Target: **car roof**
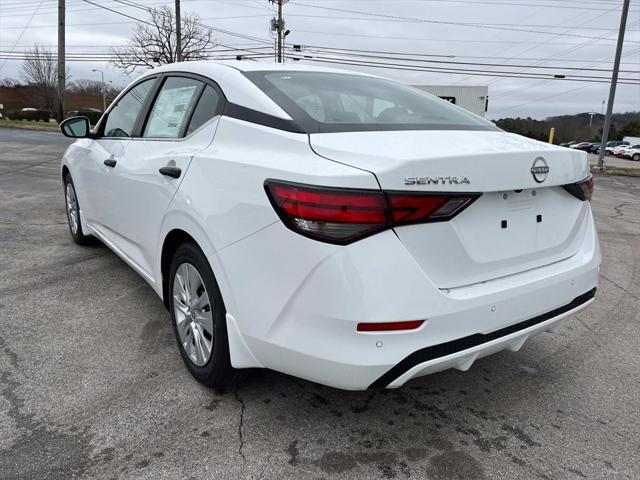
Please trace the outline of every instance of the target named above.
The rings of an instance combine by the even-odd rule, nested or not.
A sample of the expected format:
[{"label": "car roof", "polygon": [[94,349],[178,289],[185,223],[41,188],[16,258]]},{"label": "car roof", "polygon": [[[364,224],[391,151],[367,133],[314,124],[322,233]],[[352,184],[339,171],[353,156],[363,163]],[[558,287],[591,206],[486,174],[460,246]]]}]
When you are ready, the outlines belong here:
[{"label": "car roof", "polygon": [[334,73],[338,73],[371,77],[375,76],[364,73],[332,68],[288,63],[282,64],[263,61],[225,61],[203,60],[168,64],[147,71],[132,83],[137,82],[142,79],[160,73],[189,73],[201,75],[215,81],[220,87],[229,101],[235,104],[284,119],[292,120],[288,114],[252,82],[245,76],[243,72],[258,71],[300,71]]},{"label": "car roof", "polygon": [[224,68],[231,68],[242,72],[259,71],[300,71],[354,74],[366,76],[373,76],[368,74],[349,70],[296,63],[276,63],[272,61],[259,60],[255,61],[241,60],[227,60],[223,61],[215,60],[201,60],[195,61],[176,63],[161,66],[153,70],[174,69],[177,67],[186,68],[203,71],[218,71]]}]

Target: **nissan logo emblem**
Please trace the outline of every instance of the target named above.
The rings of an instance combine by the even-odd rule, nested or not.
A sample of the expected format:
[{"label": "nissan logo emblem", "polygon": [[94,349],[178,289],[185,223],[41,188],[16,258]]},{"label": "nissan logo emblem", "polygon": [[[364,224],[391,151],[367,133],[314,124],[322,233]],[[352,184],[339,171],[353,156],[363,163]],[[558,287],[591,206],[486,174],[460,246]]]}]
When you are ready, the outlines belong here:
[{"label": "nissan logo emblem", "polygon": [[534,161],[530,171],[534,179],[537,183],[541,183],[545,181],[548,175],[549,170],[550,170],[546,161],[543,157],[537,157]]}]

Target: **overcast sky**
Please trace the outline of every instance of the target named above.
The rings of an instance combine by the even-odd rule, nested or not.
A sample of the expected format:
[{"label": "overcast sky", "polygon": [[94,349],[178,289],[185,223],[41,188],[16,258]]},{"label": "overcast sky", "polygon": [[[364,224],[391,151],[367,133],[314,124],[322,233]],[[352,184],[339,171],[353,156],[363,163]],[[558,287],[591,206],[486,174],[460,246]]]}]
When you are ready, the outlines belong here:
[{"label": "overcast sky", "polygon": [[[284,8],[287,29],[291,30],[286,43],[391,53],[369,55],[397,57],[403,53],[407,60],[355,57],[352,52],[340,52],[342,59],[434,67],[448,69],[443,71],[407,71],[357,66],[341,66],[349,69],[366,71],[413,84],[428,85],[489,85],[489,117],[526,116],[541,118],[552,115],[599,111],[608,95],[608,83],[587,83],[546,79],[556,74],[610,77],[606,71],[576,71],[569,68],[611,69],[623,0],[292,0]],[[276,8],[266,0],[182,0],[182,11],[198,14],[204,23],[225,31],[251,36],[251,40],[215,31],[216,40],[227,46],[250,48],[269,47],[274,44],[268,26]],[[55,50],[57,39],[57,0],[0,0],[0,58],[8,52],[23,52],[37,43]],[[125,44],[135,26],[135,21],[82,0],[67,0],[67,53],[87,52],[102,53]],[[620,78],[640,79],[640,0],[631,0]],[[106,62],[68,62],[72,78],[100,78],[92,69],[104,69],[106,80],[122,86],[134,77],[126,78]],[[614,111],[640,110],[640,85],[618,85]],[[90,0],[95,4],[138,18],[148,18],[144,10],[113,0]],[[451,72],[451,68],[485,73],[509,71],[521,76],[544,73],[546,78],[504,78]],[[20,78],[20,60],[0,60],[0,77]],[[408,60],[417,58],[425,60],[523,65],[517,69],[480,65],[417,63]],[[163,5],[159,0],[134,0],[146,6]],[[307,49],[304,54],[327,57]],[[553,68],[532,70],[533,65]]]}]

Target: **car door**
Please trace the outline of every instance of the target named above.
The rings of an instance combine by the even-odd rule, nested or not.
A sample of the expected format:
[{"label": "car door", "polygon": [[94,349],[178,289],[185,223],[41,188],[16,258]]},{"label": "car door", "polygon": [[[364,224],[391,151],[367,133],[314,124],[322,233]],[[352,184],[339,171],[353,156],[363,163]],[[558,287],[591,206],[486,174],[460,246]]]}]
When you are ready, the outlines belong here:
[{"label": "car door", "polygon": [[76,183],[83,206],[83,215],[90,228],[106,239],[112,239],[115,215],[112,209],[111,200],[114,196],[113,188],[117,189],[117,184],[113,183],[113,175],[117,165],[124,157],[128,146],[135,131],[135,125],[158,77],[152,77],[139,82],[120,97],[101,121],[94,138],[89,146],[87,158],[77,164],[77,171],[73,173],[78,179]]},{"label": "car door", "polygon": [[223,108],[224,98],[217,86],[197,77],[167,74],[161,79],[162,83],[150,106],[146,120],[141,127],[142,136],[131,140],[126,153],[114,170],[114,182],[118,185],[110,204],[118,214],[114,225],[119,248],[151,279],[159,233],[165,213],[187,170],[193,156],[208,146],[213,139],[218,117]]}]

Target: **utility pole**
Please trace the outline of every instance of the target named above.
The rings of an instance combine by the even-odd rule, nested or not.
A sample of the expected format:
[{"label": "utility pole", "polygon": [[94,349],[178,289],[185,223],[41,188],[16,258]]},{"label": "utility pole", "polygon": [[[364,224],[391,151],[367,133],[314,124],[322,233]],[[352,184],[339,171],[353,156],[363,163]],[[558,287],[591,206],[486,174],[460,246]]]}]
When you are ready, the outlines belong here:
[{"label": "utility pole", "polygon": [[624,37],[628,12],[629,8],[630,0],[624,0],[622,11],[618,38],[610,88],[606,117],[603,129],[598,161],[597,165],[600,170],[604,170],[604,157],[606,153],[606,145],[610,128],[612,112],[615,96]]},{"label": "utility pole", "polygon": [[64,118],[64,112],[65,76],[66,71],[65,64],[65,0],[58,0],[58,44],[57,48],[58,56],[57,67],[58,93],[57,97],[56,120],[60,123]]},{"label": "utility pole", "polygon": [[283,63],[282,46],[282,35],[284,24],[282,14],[283,0],[278,0],[278,9],[277,32],[277,63]]},{"label": "utility pole", "polygon": [[182,62],[182,46],[181,23],[180,0],[175,0],[175,6],[176,28],[176,58],[177,62]]},{"label": "utility pole", "polygon": [[[269,0],[270,3],[276,3],[278,8],[277,17],[271,20],[271,30],[276,32],[276,63],[283,63],[284,59],[284,48],[283,33],[285,30],[285,22],[283,18],[283,5],[289,1],[287,0]],[[288,30],[284,35],[285,37],[288,33]]]}]

